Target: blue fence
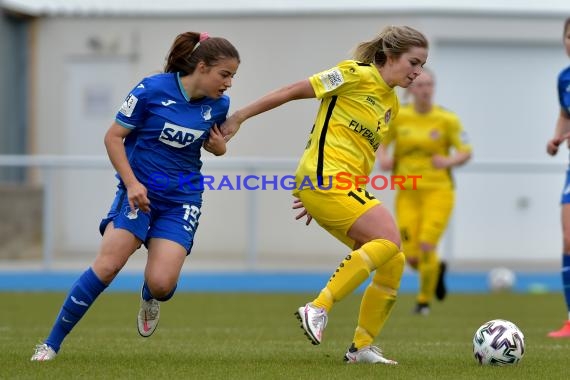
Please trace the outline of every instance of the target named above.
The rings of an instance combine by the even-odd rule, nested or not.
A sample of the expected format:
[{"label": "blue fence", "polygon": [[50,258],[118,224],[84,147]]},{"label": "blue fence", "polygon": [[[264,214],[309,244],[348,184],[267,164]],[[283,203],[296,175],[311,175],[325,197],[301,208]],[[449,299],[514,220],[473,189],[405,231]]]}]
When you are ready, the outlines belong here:
[{"label": "blue fence", "polygon": [[[307,292],[314,293],[321,289],[327,282],[330,274],[319,272],[310,273],[252,272],[218,272],[214,273],[183,273],[180,278],[178,291],[202,292],[252,292],[257,293],[280,292]],[[12,271],[4,272],[0,271],[0,291],[7,292],[59,291],[66,292],[72,284],[81,273],[76,271],[24,271],[18,272]],[[512,290],[516,292],[558,292],[562,289],[560,273],[539,273],[517,272],[514,286]],[[490,291],[487,279],[487,273],[464,273],[450,272],[447,277],[446,283],[450,291],[458,293],[480,293]],[[130,292],[140,290],[143,276],[142,272],[121,272],[109,288],[110,291]],[[418,281],[417,274],[410,272],[403,275],[400,292],[405,293],[416,292]]]}]

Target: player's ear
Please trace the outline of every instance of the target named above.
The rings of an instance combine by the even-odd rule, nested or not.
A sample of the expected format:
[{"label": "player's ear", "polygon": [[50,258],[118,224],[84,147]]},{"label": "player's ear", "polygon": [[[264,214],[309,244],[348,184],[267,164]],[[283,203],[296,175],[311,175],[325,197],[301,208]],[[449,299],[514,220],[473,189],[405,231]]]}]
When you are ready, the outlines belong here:
[{"label": "player's ear", "polygon": [[199,61],[196,67],[196,70],[200,73],[204,73],[208,72],[208,67],[205,63],[204,61]]}]

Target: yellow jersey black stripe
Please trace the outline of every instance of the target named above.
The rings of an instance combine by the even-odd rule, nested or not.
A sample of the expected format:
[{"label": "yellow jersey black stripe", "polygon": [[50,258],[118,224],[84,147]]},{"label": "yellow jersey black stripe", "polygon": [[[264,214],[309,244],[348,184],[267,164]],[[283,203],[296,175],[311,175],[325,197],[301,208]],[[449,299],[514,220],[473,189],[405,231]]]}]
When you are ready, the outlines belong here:
[{"label": "yellow jersey black stripe", "polygon": [[394,89],[386,84],[375,65],[367,64],[351,60],[341,62],[335,67],[313,75],[309,79],[317,98],[322,100],[307,145],[296,172],[297,184],[309,178],[312,183],[327,186],[327,181],[340,173],[347,173],[352,176],[369,175],[374,168],[375,152],[386,134],[391,120],[398,114],[399,103]]}]

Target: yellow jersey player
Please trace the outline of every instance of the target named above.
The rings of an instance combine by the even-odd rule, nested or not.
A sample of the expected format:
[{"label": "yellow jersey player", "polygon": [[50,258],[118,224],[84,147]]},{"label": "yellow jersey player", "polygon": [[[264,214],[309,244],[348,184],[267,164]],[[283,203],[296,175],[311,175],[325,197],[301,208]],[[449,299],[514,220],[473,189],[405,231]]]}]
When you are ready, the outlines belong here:
[{"label": "yellow jersey player", "polygon": [[[446,267],[444,262],[439,259],[436,249],[439,241],[446,227],[454,206],[454,192],[451,169],[468,161],[471,156],[471,147],[467,142],[459,118],[453,113],[433,103],[434,85],[434,74],[425,69],[408,89],[413,98],[413,103],[403,106],[398,116],[393,122],[382,147],[378,150],[381,169],[393,171],[394,175],[411,176],[420,176],[414,189],[409,186],[397,190],[395,207],[396,217],[400,229],[407,263],[419,272],[419,292],[414,312],[423,315],[428,315],[430,311],[429,305],[434,296],[441,300],[446,296],[444,277]],[[387,146],[394,144],[393,155],[388,154]]]},{"label": "yellow jersey player", "polygon": [[[318,112],[307,147],[297,169],[297,186],[293,194],[300,199],[293,207],[303,209],[297,218],[309,215],[308,224],[313,217],[325,230],[349,247],[349,252],[316,298],[297,309],[296,314],[306,335],[313,344],[320,345],[332,306],[355,290],[376,271],[362,298],[358,323],[352,343],[344,357],[347,363],[367,363],[398,364],[393,360],[387,359],[373,341],[379,335],[394,305],[405,263],[398,229],[390,212],[365,189],[366,180],[374,166],[375,154],[387,125],[398,111],[398,101],[393,87],[408,87],[420,73],[427,59],[428,42],[424,35],[409,26],[392,26],[386,28],[373,40],[359,44],[351,61],[345,61],[330,69],[272,92],[237,111],[222,126],[222,133],[228,138],[236,133],[241,123],[249,118],[296,99],[317,98],[321,100]],[[342,174],[362,184],[340,188],[337,178]]]}]

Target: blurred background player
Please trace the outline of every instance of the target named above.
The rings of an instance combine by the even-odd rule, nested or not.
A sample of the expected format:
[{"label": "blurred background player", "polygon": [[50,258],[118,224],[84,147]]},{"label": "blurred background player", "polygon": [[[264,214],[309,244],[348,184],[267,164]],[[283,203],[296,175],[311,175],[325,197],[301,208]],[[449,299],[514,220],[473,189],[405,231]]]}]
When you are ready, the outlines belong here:
[{"label": "blurred background player", "polygon": [[[169,52],[164,72],[144,79],[128,95],[104,139],[109,158],[117,172],[119,183],[115,199],[107,216],[101,223],[102,243],[98,254],[90,268],[85,271],[73,285],[62,306],[50,333],[44,343],[37,345],[31,361],[45,361],[54,359],[64,339],[84,315],[98,296],[113,280],[134,252],[144,243],[149,248],[141,293],[141,305],[136,319],[140,336],[149,337],[156,329],[160,314],[160,302],[169,300],[174,294],[182,266],[192,247],[202,204],[201,167],[201,147],[218,156],[226,152],[226,143],[217,126],[225,120],[229,107],[229,98],[223,94],[230,87],[240,62],[239,54],[233,45],[224,38],[211,38],[205,33],[186,32],[177,36]],[[181,174],[189,180],[181,183]]]},{"label": "blurred background player", "polygon": [[[354,59],[341,62],[335,67],[271,92],[234,113],[221,128],[227,139],[237,132],[241,123],[254,116],[296,99],[317,98],[321,101],[313,128],[296,172],[297,189],[292,193],[301,200],[293,208],[305,208],[297,218],[310,214],[322,227],[352,250],[341,263],[317,298],[298,309],[296,313],[307,336],[313,344],[320,344],[331,308],[367,280],[372,272],[376,271],[362,298],[358,323],[352,344],[344,356],[348,363],[364,362],[369,363],[397,364],[395,361],[385,358],[379,348],[372,344],[384,325],[394,305],[405,263],[398,229],[390,212],[363,187],[337,188],[334,177],[340,173],[348,173],[352,176],[369,176],[374,167],[376,151],[391,119],[398,114],[399,103],[394,87],[408,87],[420,73],[427,59],[428,42],[424,35],[410,27],[391,26],[386,28],[373,40],[359,44],[354,52]],[[302,186],[308,177],[312,185]]]},{"label": "blurred background player", "polygon": [[[451,173],[452,168],[463,164],[471,158],[471,147],[467,143],[459,118],[452,112],[441,107],[433,102],[435,79],[431,71],[425,69],[406,90],[412,96],[413,102],[402,107],[397,117],[393,121],[384,141],[378,151],[380,168],[386,171],[391,170],[394,175],[409,176],[407,175],[422,176],[416,182],[418,188],[412,189],[408,186],[403,190],[398,187],[395,202],[395,211],[402,238],[404,251],[408,264],[419,273],[419,291],[414,312],[421,315],[428,315],[430,311],[430,303],[435,295],[437,299],[443,300],[447,294],[444,279],[446,268],[445,262],[441,261],[436,250],[441,237],[447,225],[454,206],[454,189]],[[393,143],[393,155],[389,153],[388,147]]]},{"label": "blurred background player", "polygon": [[[570,168],[567,173],[561,201],[562,206],[561,223],[562,221],[563,243],[562,266],[561,272],[562,276],[563,290],[565,297],[568,314],[568,318],[561,329],[550,332],[548,336],[554,338],[570,338]],[[560,111],[556,125],[553,138],[547,142],[547,153],[553,156],[557,154],[559,145],[570,136],[570,66],[561,71],[558,77],[558,94],[560,107]],[[570,57],[570,17],[564,23],[563,41],[567,55]]]}]

